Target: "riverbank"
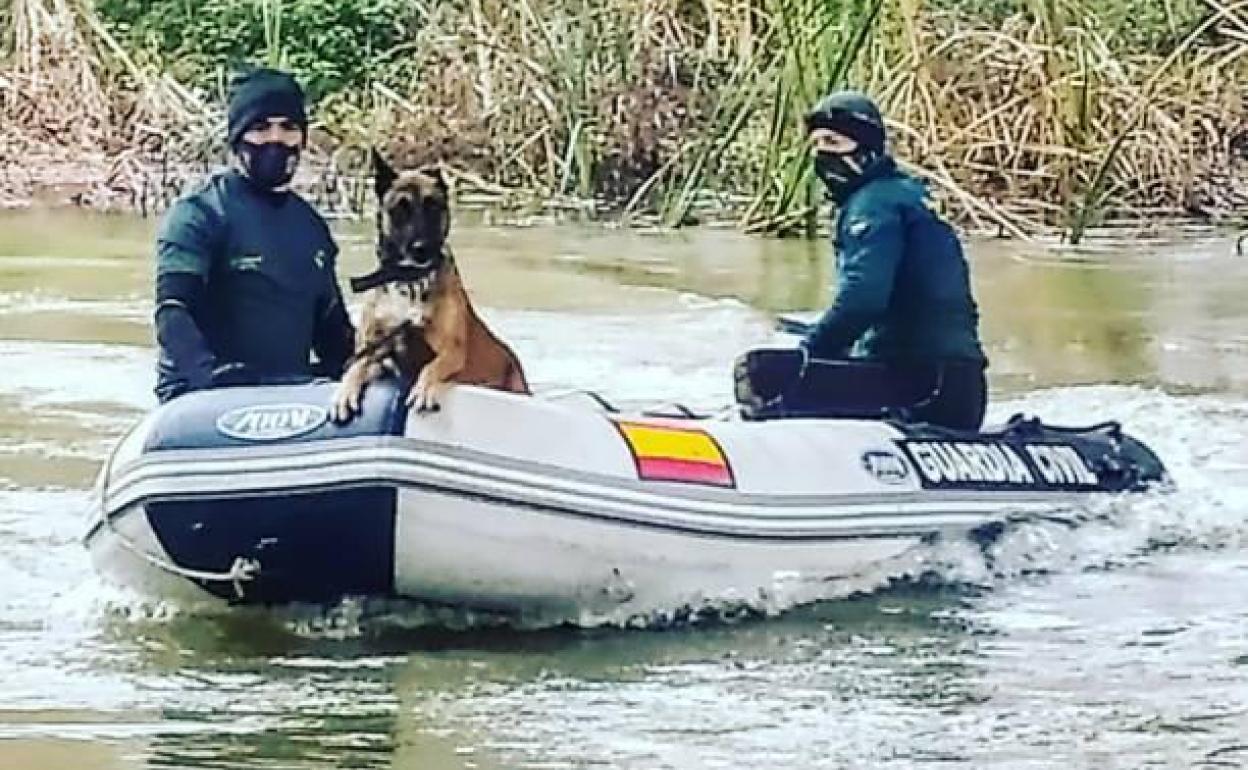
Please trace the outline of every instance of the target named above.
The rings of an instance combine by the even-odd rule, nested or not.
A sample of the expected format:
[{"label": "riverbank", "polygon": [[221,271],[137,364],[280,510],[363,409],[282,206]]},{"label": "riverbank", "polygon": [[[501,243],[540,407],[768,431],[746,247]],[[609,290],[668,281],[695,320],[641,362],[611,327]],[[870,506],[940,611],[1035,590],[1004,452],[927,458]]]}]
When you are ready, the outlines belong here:
[{"label": "riverbank", "polygon": [[[314,133],[304,189],[335,213],[358,215],[365,203],[366,148],[380,145],[401,164],[444,162],[467,200],[510,210],[570,212],[597,219],[667,225],[726,221],[750,232],[811,233],[818,224],[819,194],[811,179],[802,136],[801,113],[830,85],[851,83],[877,95],[888,117],[895,153],[928,180],[946,213],[967,229],[1017,236],[1064,234],[1074,240],[1098,223],[1233,218],[1248,202],[1248,115],[1241,88],[1248,16],[1215,0],[1173,0],[1162,14],[1146,3],[1033,0],[992,4],[865,0],[710,0],[698,10],[671,2],[629,2],[598,6],[561,0],[529,0],[517,6],[418,9],[386,1],[350,17],[354,3],[291,5],[271,0],[240,1],[214,15],[180,18],[170,4],[14,0],[9,18],[13,44],[0,71],[0,205],[58,203],[156,212],[222,156],[224,73],[232,60],[270,61],[296,70],[314,98]],[[232,38],[216,28],[251,13],[255,28]]]}]

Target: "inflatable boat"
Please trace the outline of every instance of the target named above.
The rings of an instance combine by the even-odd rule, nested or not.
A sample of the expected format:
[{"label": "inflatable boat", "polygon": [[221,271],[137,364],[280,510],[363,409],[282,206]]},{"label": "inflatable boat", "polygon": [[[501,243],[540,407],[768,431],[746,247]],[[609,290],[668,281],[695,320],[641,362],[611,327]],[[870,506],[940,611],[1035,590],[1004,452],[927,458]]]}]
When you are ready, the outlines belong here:
[{"label": "inflatable boat", "polygon": [[1139,492],[1166,483],[1166,472],[1155,454],[1112,422],[1081,429],[1051,427],[1020,416],[990,431],[963,433],[878,419],[743,420],[737,410],[709,417],[674,408],[626,415],[593,395],[525,397],[467,386],[451,387],[439,412],[408,414],[395,383],[370,385],[361,416],[341,426],[327,414],[334,383],[322,381],[291,385],[223,388],[189,394],[153,410],[123,437],[101,471],[90,504],[84,541],[99,569],[128,585],[166,598],[193,597],[247,604],[331,602],[345,596],[390,597],[503,612],[627,614],[632,608],[672,606],[766,591],[784,576],[822,581],[850,576],[933,538],[961,537],[1006,518],[1049,513],[1095,495]]}]

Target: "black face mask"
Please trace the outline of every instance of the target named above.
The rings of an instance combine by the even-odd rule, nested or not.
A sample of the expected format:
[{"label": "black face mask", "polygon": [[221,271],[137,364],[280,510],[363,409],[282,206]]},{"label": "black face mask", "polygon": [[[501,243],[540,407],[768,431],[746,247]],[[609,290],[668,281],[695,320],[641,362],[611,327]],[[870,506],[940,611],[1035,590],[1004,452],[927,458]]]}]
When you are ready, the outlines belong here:
[{"label": "black face mask", "polygon": [[826,186],[833,198],[840,200],[846,195],[849,189],[879,155],[877,151],[861,146],[847,153],[834,153],[823,151],[815,152],[814,169],[816,175]]},{"label": "black face mask", "polygon": [[290,182],[293,177],[300,155],[300,148],[290,146],[280,142],[269,142],[262,144],[254,144],[243,140],[238,146],[238,152],[241,157],[248,178],[263,190],[273,190]]}]

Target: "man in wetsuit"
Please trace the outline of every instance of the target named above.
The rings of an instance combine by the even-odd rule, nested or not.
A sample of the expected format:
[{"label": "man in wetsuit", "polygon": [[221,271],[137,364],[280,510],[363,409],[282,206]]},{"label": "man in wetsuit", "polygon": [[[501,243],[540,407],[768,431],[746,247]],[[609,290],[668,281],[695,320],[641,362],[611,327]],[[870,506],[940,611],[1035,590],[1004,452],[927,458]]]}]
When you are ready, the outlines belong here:
[{"label": "man in wetsuit", "polygon": [[336,275],[337,248],[326,222],[305,200],[291,190],[291,181],[308,134],[303,92],[290,74],[270,69],[254,69],[233,79],[228,108],[228,138],[233,164],[217,172],[172,206],[157,233],[155,328],[159,349],[157,395],[162,403],[187,392],[228,384],[315,375],[339,378],[353,345],[354,331],[343,302]]},{"label": "man in wetsuit", "polygon": [[807,127],[813,150],[815,171],[837,205],[834,238],[837,283],[834,301],[807,333],[801,344],[808,357],[803,384],[791,396],[788,408],[796,412],[836,407],[838,399],[852,404],[854,412],[894,413],[908,419],[959,429],[978,430],[984,416],[987,397],[985,370],[987,363],[978,335],[978,312],[970,284],[968,267],[957,233],[929,206],[925,184],[900,171],[886,150],[884,122],[876,105],[862,93],[843,91],[825,97],[807,115]]}]

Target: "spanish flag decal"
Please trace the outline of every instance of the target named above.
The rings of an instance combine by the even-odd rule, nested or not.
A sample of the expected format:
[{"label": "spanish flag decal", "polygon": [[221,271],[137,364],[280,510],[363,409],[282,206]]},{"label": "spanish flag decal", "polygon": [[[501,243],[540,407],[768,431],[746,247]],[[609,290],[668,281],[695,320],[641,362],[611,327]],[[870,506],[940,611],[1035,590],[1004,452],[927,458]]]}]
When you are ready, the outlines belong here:
[{"label": "spanish flag decal", "polygon": [[726,487],[736,487],[732,471],[720,447],[711,435],[699,428],[667,423],[630,421],[616,421],[616,425],[628,445],[636,463],[639,478],[643,480],[684,482]]}]

